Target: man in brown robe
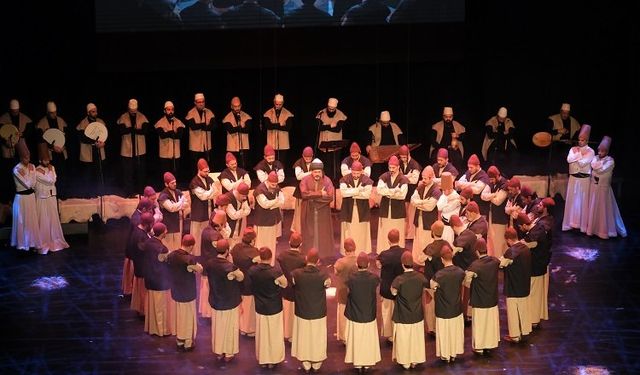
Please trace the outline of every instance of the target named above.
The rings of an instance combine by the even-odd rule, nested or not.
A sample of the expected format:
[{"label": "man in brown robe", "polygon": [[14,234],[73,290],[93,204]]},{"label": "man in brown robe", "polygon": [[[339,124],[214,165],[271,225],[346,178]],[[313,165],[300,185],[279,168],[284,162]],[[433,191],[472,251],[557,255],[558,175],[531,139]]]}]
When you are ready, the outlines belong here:
[{"label": "man in brown robe", "polygon": [[300,188],[302,199],[301,209],[302,209],[301,217],[303,241],[303,251],[313,248],[317,248],[321,257],[335,256],[333,232],[330,203],[333,201],[335,190],[332,182],[330,178],[324,175],[323,168],[323,163],[318,159],[314,159],[311,164],[311,174],[300,181]]}]

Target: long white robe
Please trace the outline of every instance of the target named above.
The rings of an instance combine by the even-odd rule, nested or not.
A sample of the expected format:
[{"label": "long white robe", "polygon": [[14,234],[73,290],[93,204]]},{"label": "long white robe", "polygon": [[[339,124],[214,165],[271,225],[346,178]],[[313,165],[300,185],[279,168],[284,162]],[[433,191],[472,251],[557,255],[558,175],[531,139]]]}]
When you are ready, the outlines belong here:
[{"label": "long white robe", "polygon": [[70,247],[65,239],[61,226],[57,202],[55,185],[57,178],[54,166],[47,168],[40,166],[37,168],[35,189],[36,195],[36,202],[40,232],[40,239],[41,243],[39,252],[45,254],[50,251],[57,251]]},{"label": "long white robe", "polygon": [[[13,203],[12,211],[13,215],[11,238],[11,246],[27,251],[31,248],[38,248],[40,245],[40,235],[38,225],[37,210],[35,194],[26,195],[16,194]],[[17,192],[35,188],[37,173],[33,164],[26,166],[19,162],[13,169],[13,177]]]},{"label": "long white robe", "polygon": [[620,213],[611,185],[612,175],[615,164],[614,159],[609,156],[602,158],[596,157],[591,161],[592,173],[589,197],[589,211],[586,234],[589,235],[595,235],[603,239],[617,236],[626,237],[627,232]]},{"label": "long white robe", "polygon": [[567,158],[569,165],[569,171],[570,175],[567,188],[562,228],[563,232],[572,229],[579,229],[583,232],[587,232],[587,226],[589,211],[589,199],[590,177],[579,178],[572,175],[580,173],[588,175],[591,174],[591,161],[593,160],[595,153],[588,145],[583,147],[572,147],[569,152]]}]

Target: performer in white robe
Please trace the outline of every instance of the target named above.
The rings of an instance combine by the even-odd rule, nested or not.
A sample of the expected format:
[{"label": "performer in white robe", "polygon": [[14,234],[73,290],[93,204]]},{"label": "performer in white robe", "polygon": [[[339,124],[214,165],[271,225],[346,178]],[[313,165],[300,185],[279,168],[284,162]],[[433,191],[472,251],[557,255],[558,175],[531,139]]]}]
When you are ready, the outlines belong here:
[{"label": "performer in white robe", "polygon": [[41,244],[39,250],[39,254],[46,254],[50,251],[57,251],[70,247],[65,239],[61,226],[57,203],[56,190],[56,174],[55,167],[50,164],[50,156],[47,144],[41,143],[38,148],[41,163],[36,169],[36,182],[35,189],[37,210],[38,214]]},{"label": "performer in white robe", "polygon": [[[376,246],[378,254],[386,249],[386,239],[389,232],[392,229],[404,228],[406,213],[406,209],[404,201],[408,190],[408,179],[400,173],[399,166],[399,159],[394,155],[389,159],[388,166],[389,171],[380,176],[377,186],[377,192],[381,197],[379,216],[379,221]],[[399,246],[405,247],[405,233],[404,229],[400,231],[400,237]]]},{"label": "performer in white robe", "polygon": [[13,216],[11,236],[11,245],[19,250],[29,251],[31,249],[37,249],[40,245],[40,234],[38,226],[38,222],[36,202],[34,191],[37,179],[37,174],[35,166],[29,162],[30,158],[30,153],[23,138],[18,141],[15,147],[20,157],[20,161],[13,169],[13,177],[16,189],[16,194],[14,199],[12,208]]},{"label": "performer in white robe", "polygon": [[627,232],[620,213],[611,185],[612,176],[615,165],[614,159],[608,155],[611,143],[611,138],[605,135],[598,148],[598,154],[591,162],[592,173],[590,191],[588,224],[587,225],[587,235],[595,235],[603,239],[617,236],[626,237]]},{"label": "performer in white robe", "polygon": [[450,244],[452,244],[454,239],[454,232],[449,223],[450,216],[459,214],[460,204],[459,194],[453,189],[453,176],[448,172],[444,172],[441,176],[441,188],[442,194],[439,198],[437,204],[438,211],[441,211],[441,219],[445,225],[444,231],[442,237],[442,239],[446,241]]},{"label": "performer in white robe", "polygon": [[588,144],[591,127],[585,124],[581,128],[578,139],[578,145],[571,148],[568,154],[567,159],[570,175],[567,188],[563,220],[562,225],[562,230],[567,231],[571,229],[580,229],[584,234],[587,230],[589,210],[589,194],[591,170],[591,162],[595,155],[594,151]]}]

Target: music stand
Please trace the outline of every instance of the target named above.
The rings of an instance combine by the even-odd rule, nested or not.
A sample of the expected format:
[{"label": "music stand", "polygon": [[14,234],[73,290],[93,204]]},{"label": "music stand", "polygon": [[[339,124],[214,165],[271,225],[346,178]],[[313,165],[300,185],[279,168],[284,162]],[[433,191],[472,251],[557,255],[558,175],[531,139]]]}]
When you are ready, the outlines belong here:
[{"label": "music stand", "polygon": [[[372,146],[369,154],[369,158],[373,164],[381,163],[387,163],[390,157],[394,155],[398,154],[399,150],[403,145],[383,145],[381,146]],[[409,149],[411,151],[421,146],[420,142],[415,144],[408,144],[406,145]]]}]

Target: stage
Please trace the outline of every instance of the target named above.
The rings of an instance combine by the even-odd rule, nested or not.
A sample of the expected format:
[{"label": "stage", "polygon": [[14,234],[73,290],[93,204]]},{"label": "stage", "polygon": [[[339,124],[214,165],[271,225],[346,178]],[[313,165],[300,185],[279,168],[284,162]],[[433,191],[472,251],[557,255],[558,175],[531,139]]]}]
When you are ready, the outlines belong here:
[{"label": "stage", "polygon": [[[0,372],[5,374],[150,373],[200,374],[226,371],[230,373],[296,373],[300,363],[290,357],[290,344],[286,345],[286,362],[271,370],[260,369],[255,358],[255,344],[252,338],[240,337],[240,352],[234,361],[225,365],[217,362],[211,350],[210,320],[200,318],[195,352],[176,353],[174,337],[152,337],[143,332],[143,323],[129,307],[129,299],[120,296],[124,239],[129,219],[121,218],[90,224],[88,233],[67,236],[72,248],[43,256],[17,251],[4,245],[0,252],[2,308],[0,314],[3,327]],[[554,239],[549,300],[550,318],[522,344],[513,345],[503,341],[490,357],[475,357],[471,351],[471,327],[465,328],[465,354],[447,366],[435,358],[435,340],[425,335],[427,362],[416,369],[413,373],[496,372],[538,374],[582,374],[633,373],[640,370],[637,358],[639,296],[635,265],[639,244],[632,239],[638,234],[638,217],[625,217],[630,233],[627,239],[600,240],[577,233],[559,231],[562,208],[560,204],[555,212],[557,227]],[[335,300],[328,295],[328,357],[320,372],[328,374],[354,372],[344,362],[344,347],[335,340]],[[391,347],[381,340],[382,360],[371,372],[376,374],[405,372],[401,367],[391,362]],[[503,295],[500,304],[501,330],[504,336],[507,328]],[[293,211],[285,211],[284,228],[288,228]],[[280,239],[278,252],[286,248],[286,239]],[[334,221],[335,235],[339,237],[339,223]],[[324,266],[331,265],[334,259],[323,259]],[[377,209],[371,224],[377,222]]]}]

